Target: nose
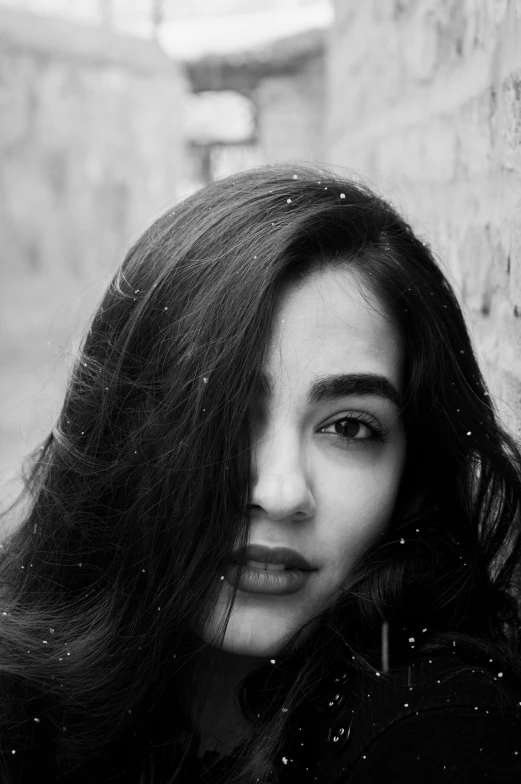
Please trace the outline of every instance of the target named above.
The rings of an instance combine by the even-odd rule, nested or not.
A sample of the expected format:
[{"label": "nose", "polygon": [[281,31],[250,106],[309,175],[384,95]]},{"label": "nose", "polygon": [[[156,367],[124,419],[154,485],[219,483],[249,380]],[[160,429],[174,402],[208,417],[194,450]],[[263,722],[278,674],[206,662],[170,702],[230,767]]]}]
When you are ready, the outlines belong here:
[{"label": "nose", "polygon": [[276,436],[261,441],[253,448],[252,461],[252,497],[250,506],[263,511],[268,518],[277,521],[288,519],[307,519],[314,515],[316,506],[302,452],[297,441],[291,444],[289,439],[279,432]]}]

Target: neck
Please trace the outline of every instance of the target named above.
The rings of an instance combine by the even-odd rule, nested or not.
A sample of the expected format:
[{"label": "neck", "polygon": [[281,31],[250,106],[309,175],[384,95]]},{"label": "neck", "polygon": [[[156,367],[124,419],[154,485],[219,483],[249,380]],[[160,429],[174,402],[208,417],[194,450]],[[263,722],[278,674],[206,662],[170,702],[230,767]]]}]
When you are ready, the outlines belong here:
[{"label": "neck", "polygon": [[202,756],[206,750],[224,753],[232,749],[240,735],[248,727],[248,723],[242,714],[236,700],[236,692],[239,682],[248,674],[263,664],[264,659],[227,653],[206,645],[197,653],[195,691],[191,710],[194,718],[198,723],[201,734],[201,743],[197,755]]}]

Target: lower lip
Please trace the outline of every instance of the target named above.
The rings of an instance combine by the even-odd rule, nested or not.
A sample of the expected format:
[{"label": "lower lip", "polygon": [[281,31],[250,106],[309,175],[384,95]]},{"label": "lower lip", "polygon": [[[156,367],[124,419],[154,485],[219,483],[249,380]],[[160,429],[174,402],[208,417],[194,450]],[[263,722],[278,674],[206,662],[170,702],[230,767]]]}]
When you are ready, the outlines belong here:
[{"label": "lower lip", "polygon": [[250,593],[278,595],[287,595],[295,593],[305,586],[312,572],[299,569],[268,570],[247,566],[242,566],[234,563],[227,566],[224,576],[227,582],[233,586],[238,579],[237,585],[240,590]]}]

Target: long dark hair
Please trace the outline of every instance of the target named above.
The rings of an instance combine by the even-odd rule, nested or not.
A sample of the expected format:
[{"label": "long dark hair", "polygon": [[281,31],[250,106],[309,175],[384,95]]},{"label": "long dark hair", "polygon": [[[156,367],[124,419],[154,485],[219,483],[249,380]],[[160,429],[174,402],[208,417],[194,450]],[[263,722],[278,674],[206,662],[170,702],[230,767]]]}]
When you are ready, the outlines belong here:
[{"label": "long dark hair", "polygon": [[157,220],[128,253],[95,314],[74,367],[62,411],[51,434],[33,456],[27,472],[25,521],[4,544],[0,575],[3,594],[0,660],[4,697],[0,712],[0,738],[8,759],[22,771],[25,749],[65,781],[131,781],[146,784],[182,781],[199,734],[188,708],[198,629],[212,616],[223,563],[233,548],[247,543],[250,469],[248,416],[259,389],[260,372],[281,285],[321,265],[347,266],[356,271],[393,316],[403,340],[405,360],[403,420],[408,444],[405,471],[391,524],[323,613],[321,631],[300,648],[290,640],[272,665],[269,661],[243,682],[238,699],[252,725],[231,780],[245,784],[277,776],[276,755],[295,715],[319,686],[333,655],[370,675],[381,667],[381,628],[388,628],[391,668],[425,652],[442,651],[456,641],[462,650],[492,656],[508,671],[519,676],[517,572],[520,550],[521,457],[514,442],[500,427],[476,361],[458,302],[428,248],[389,204],[355,181],[313,167],[275,166],[241,173],[203,189]]}]

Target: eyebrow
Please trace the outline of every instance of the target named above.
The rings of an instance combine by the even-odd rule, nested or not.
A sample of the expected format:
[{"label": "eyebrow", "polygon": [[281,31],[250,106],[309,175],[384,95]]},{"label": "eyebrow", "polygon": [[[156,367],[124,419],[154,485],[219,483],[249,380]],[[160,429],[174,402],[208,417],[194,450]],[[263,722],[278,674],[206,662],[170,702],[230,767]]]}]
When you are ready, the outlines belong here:
[{"label": "eyebrow", "polygon": [[[377,374],[359,373],[339,374],[320,377],[314,380],[308,392],[308,402],[312,405],[334,400],[341,397],[355,396],[359,397],[368,396],[377,396],[388,400],[397,407],[401,406],[400,396],[397,389],[386,376]],[[262,397],[268,398],[273,395],[274,383],[272,377],[268,374],[262,373],[260,379],[260,389]]]}]

